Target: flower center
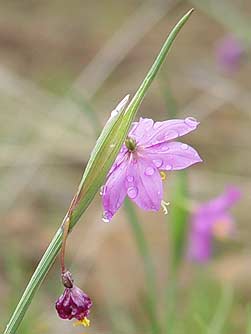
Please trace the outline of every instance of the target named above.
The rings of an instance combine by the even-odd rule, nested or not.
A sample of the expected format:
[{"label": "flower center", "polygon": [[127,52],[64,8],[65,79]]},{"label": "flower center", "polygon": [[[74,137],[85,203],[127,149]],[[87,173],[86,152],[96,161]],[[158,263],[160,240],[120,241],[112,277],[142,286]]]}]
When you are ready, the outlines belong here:
[{"label": "flower center", "polygon": [[130,152],[134,152],[136,148],[136,143],[135,139],[131,138],[132,137],[127,137],[125,141],[125,144],[126,146]]}]

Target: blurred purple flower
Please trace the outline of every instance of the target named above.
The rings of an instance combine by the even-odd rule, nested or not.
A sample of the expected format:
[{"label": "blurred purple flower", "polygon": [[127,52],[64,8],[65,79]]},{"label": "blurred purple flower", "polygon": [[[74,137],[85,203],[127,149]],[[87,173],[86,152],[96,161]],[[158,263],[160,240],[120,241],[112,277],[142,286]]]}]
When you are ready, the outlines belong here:
[{"label": "blurred purple flower", "polygon": [[202,161],[197,152],[191,147],[181,142],[171,141],[196,129],[199,123],[193,117],[189,117],[183,120],[177,119],[154,123],[152,119],[141,118],[138,122],[133,123],[132,128],[122,148],[108,174],[106,182],[101,192],[104,210],[103,221],[108,223],[119,208],[120,208],[126,196],[133,200],[141,209],[158,211],[163,204],[167,204],[162,200],[163,196],[163,187],[162,180],[166,177],[164,171],[178,170],[186,168],[198,162]]},{"label": "blurred purple flower", "polygon": [[241,60],[243,55],[244,55],[244,48],[240,40],[239,40],[233,36],[229,35],[221,40],[217,48],[217,56],[219,64],[222,68],[224,70],[230,72],[237,70],[240,65]]},{"label": "blurred purple flower", "polygon": [[226,189],[225,192],[218,197],[201,205],[196,209],[191,218],[191,225],[188,248],[188,257],[192,260],[199,262],[205,262],[211,258],[213,237],[217,237],[223,239],[230,236],[234,231],[234,224],[232,216],[227,212],[240,198],[241,194],[238,188],[231,186]]},{"label": "blurred purple flower", "polygon": [[56,302],[56,309],[60,318],[70,320],[74,318],[78,320],[82,324],[85,326],[89,326],[89,322],[88,318],[87,318],[90,312],[90,308],[92,307],[92,301],[83,291],[73,284],[73,280],[69,271],[66,271],[62,276],[63,284],[64,282],[65,289],[63,293]]}]

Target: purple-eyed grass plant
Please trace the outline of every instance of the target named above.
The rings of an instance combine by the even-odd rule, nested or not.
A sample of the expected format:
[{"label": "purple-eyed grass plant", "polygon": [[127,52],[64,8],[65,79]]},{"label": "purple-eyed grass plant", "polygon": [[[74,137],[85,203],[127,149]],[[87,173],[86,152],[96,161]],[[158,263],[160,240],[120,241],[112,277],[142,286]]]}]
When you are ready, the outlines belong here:
[{"label": "purple-eyed grass plant", "polygon": [[165,59],[178,33],[191,15],[193,10],[184,15],[171,32],[167,38],[160,52],[152,66],[130,103],[125,107],[128,100],[127,96],[112,113],[110,118],[101,133],[92,152],[88,163],[73,200],[74,206],[69,209],[61,225],[52,240],[38,265],[27,286],[6,327],[4,334],[15,334],[35,294],[55,260],[59,252],[62,245],[62,239],[64,232],[65,223],[69,220],[69,232],[73,229],[86,209],[89,205],[100,188],[120,149],[125,139],[139,107],[146,93]]}]

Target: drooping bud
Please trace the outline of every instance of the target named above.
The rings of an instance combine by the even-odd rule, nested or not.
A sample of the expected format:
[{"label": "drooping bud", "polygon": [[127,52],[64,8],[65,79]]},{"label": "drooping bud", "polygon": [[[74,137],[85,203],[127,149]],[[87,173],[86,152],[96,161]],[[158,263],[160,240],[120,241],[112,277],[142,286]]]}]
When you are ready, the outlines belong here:
[{"label": "drooping bud", "polygon": [[65,287],[65,289],[63,293],[56,302],[55,306],[57,311],[60,318],[70,320],[74,318],[81,322],[81,324],[88,326],[89,325],[89,321],[87,318],[90,312],[90,308],[92,307],[92,301],[87,294],[86,294],[79,288],[73,284],[73,280],[70,272],[66,271],[62,276],[62,281]]}]

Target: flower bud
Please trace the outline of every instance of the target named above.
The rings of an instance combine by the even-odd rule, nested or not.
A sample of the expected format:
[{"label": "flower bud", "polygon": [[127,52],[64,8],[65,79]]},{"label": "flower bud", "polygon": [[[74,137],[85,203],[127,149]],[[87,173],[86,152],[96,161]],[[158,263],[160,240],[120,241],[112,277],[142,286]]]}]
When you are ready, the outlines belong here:
[{"label": "flower bud", "polygon": [[79,288],[73,284],[73,280],[70,272],[68,271],[62,275],[62,279],[65,289],[63,293],[56,302],[55,306],[57,311],[60,318],[70,320],[74,318],[78,320],[84,324],[89,322],[87,318],[90,312],[90,308],[92,307],[92,300]]}]

